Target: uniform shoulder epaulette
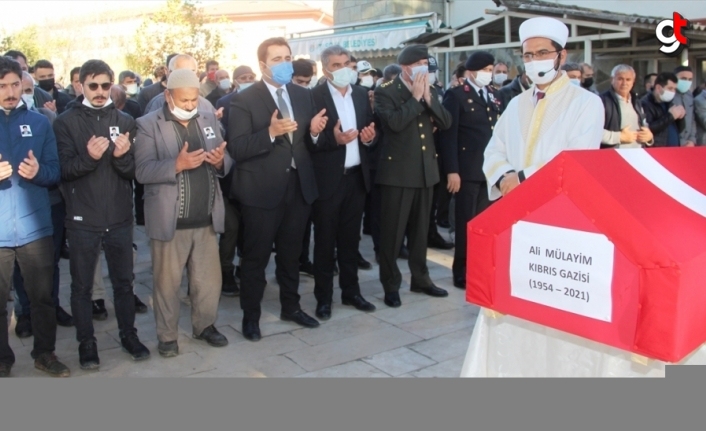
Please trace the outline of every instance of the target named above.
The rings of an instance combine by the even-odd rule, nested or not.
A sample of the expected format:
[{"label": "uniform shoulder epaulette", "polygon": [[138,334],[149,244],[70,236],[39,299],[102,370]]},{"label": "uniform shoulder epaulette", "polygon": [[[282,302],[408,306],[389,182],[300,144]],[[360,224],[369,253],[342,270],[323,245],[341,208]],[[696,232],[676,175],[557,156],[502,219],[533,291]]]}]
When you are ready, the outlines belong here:
[{"label": "uniform shoulder epaulette", "polygon": [[392,79],[391,81],[386,82],[381,85],[381,88],[384,88],[392,84],[393,83]]}]

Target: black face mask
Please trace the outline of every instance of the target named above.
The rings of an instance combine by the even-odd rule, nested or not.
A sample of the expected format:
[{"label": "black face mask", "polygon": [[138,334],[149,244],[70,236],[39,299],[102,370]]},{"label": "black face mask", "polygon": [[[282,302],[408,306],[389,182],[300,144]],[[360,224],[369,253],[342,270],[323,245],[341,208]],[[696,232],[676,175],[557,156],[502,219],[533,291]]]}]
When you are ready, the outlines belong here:
[{"label": "black face mask", "polygon": [[591,87],[593,85],[594,81],[592,77],[591,78],[587,78],[582,82],[581,86],[586,89]]},{"label": "black face mask", "polygon": [[55,79],[53,78],[49,78],[51,79],[39,80],[38,83],[39,87],[44,90],[47,91],[51,91],[54,89],[55,83]]}]

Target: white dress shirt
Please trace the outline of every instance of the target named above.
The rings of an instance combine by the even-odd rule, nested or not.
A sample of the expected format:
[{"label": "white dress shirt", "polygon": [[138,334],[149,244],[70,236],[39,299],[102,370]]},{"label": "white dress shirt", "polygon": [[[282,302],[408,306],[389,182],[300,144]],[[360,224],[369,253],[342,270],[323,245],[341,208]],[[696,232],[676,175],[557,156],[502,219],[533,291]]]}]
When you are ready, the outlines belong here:
[{"label": "white dress shirt", "polygon": [[478,95],[480,95],[480,90],[483,90],[483,98],[487,105],[488,101],[488,91],[486,88],[482,88],[478,86],[471,80],[467,78],[467,82],[473,87]]},{"label": "white dress shirt", "polygon": [[[265,80],[263,78],[263,81],[266,85],[272,96],[275,103],[279,108],[278,104],[278,100],[277,91],[279,88],[283,89],[282,96],[286,104],[291,117],[290,120],[297,121],[295,120],[290,98],[287,90],[286,85],[284,85],[278,88],[270,84]],[[311,134],[312,139],[314,144],[316,144],[318,137]],[[270,135],[272,142],[276,139]],[[280,111],[281,114],[281,108]]]},{"label": "white dress shirt", "polygon": [[[345,96],[334,86],[329,82],[327,82],[333,100],[341,123],[341,128],[343,132],[353,129],[357,129],[357,121],[354,103],[352,97],[352,89],[350,85],[346,87],[346,92]],[[358,144],[358,139],[357,137],[345,146],[346,152],[344,167],[348,168],[359,165],[361,162]]]}]

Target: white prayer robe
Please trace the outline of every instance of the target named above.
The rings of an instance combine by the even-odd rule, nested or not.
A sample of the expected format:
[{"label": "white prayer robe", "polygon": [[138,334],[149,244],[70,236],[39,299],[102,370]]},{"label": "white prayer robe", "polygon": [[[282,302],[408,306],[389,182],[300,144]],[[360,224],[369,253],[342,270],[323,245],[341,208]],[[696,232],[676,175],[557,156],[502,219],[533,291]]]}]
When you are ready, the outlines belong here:
[{"label": "white prayer robe", "polygon": [[604,109],[601,99],[596,95],[580,87],[571,84],[565,72],[545,90],[545,97],[535,105],[534,87],[513,98],[496,124],[494,132],[484,153],[483,170],[487,179],[489,200],[496,200],[502,196],[495,184],[508,171],[522,172],[528,178],[563,150],[600,148],[604,124]]}]

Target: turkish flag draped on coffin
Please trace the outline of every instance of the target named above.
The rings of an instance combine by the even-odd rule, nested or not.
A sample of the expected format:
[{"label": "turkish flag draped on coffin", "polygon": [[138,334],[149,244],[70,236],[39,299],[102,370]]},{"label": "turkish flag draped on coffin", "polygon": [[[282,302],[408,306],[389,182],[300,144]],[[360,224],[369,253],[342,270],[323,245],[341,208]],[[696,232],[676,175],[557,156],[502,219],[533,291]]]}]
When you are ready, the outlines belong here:
[{"label": "turkish flag draped on coffin", "polygon": [[706,147],[682,148],[564,151],[514,190],[468,223],[467,301],[506,314],[515,316],[651,358],[673,363],[681,360],[706,341],[706,174],[703,167],[706,159]]}]

